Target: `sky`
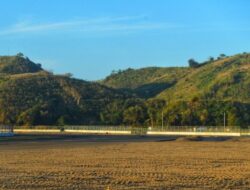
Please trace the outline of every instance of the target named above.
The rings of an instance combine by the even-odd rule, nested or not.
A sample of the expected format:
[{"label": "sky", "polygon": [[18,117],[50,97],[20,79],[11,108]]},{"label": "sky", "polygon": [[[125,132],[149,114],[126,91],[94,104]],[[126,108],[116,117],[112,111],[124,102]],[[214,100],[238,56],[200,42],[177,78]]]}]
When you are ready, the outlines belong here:
[{"label": "sky", "polygon": [[21,52],[35,62],[42,64],[44,68],[59,74],[72,73],[74,77],[86,80],[99,80],[104,78],[114,70],[155,66],[163,67],[178,66],[187,66],[187,60],[193,58],[199,61],[204,61],[210,56],[217,56],[222,53],[229,55],[245,52],[250,52],[250,0],[244,0],[53,0],[1,0],[0,13],[0,55],[14,55]]}]

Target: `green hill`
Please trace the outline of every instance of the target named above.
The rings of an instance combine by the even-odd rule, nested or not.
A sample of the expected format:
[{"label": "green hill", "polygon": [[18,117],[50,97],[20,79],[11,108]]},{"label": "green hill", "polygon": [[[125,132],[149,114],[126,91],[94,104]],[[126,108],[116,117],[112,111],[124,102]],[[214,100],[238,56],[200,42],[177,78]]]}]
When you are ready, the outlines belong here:
[{"label": "green hill", "polygon": [[165,100],[166,103],[163,108],[158,108],[153,115],[148,113],[148,120],[154,121],[155,125],[161,124],[162,114],[162,110],[164,117],[164,123],[168,125],[223,125],[223,121],[224,113],[226,113],[226,121],[227,125],[236,126],[250,125],[250,54],[244,53],[229,57],[223,56],[215,60],[213,59],[200,64],[196,63],[192,67],[180,68],[147,68],[135,70],[130,69],[110,75],[101,83],[108,86],[120,89],[127,89],[148,100],[144,101],[149,112],[148,101],[157,100]]},{"label": "green hill", "polygon": [[63,125],[67,124],[82,125],[123,125],[146,126],[160,126],[162,122],[166,125],[183,126],[191,125],[216,126],[223,125],[225,112],[226,116],[226,124],[229,126],[238,126],[247,127],[250,123],[250,54],[245,53],[229,57],[224,56],[214,60],[210,60],[200,64],[191,59],[190,67],[174,68],[166,68],[152,67],[140,69],[128,69],[124,71],[115,72],[102,81],[94,82],[89,82],[72,78],[69,74],[61,75],[55,75],[42,69],[41,65],[37,64],[20,54],[16,56],[0,56],[0,123],[4,124],[23,125]]},{"label": "green hill", "polygon": [[197,97],[204,99],[216,98],[217,100],[230,101],[250,102],[250,95],[250,54],[245,53],[208,62],[206,62],[195,68],[184,67],[180,68],[162,68],[154,67],[139,69],[129,69],[114,73],[109,76],[102,81],[100,83],[113,88],[130,90],[145,98],[161,98],[167,100],[184,100],[189,101]]},{"label": "green hill", "polygon": [[161,92],[173,86],[183,77],[190,72],[190,68],[180,68],[182,67],[171,68],[149,67],[150,68],[134,69],[129,69],[122,71],[117,72],[112,74],[102,81],[100,83],[109,87],[117,89],[129,90],[135,93],[141,97],[144,98],[154,97]]},{"label": "green hill", "polygon": [[100,112],[109,103],[118,100],[123,100],[128,98],[130,96],[117,90],[114,90],[99,84],[71,78],[66,75],[54,75],[44,70],[38,65],[21,56],[0,57],[0,110],[0,122],[4,124],[31,125],[38,125],[42,124],[46,125],[67,124],[100,124]]},{"label": "green hill", "polygon": [[249,103],[250,101],[250,54],[241,54],[215,61],[195,69],[194,69],[184,77],[181,78],[175,85],[168,89],[160,93],[157,97],[166,99],[171,100],[192,100],[193,98],[208,99],[214,99],[222,101],[236,101],[240,102]]},{"label": "green hill", "polygon": [[0,56],[0,73],[11,74],[28,73],[32,73],[42,71],[41,65],[40,64],[36,64],[28,59],[26,56],[26,58],[21,54],[20,54],[16,56]]}]

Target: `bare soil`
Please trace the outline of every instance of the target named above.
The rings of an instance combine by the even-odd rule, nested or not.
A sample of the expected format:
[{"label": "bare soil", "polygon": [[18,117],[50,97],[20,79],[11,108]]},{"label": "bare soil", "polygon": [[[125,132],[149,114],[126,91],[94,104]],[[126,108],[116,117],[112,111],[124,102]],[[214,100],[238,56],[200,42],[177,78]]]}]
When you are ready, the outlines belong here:
[{"label": "bare soil", "polygon": [[50,190],[58,189],[62,190],[77,189],[119,190],[134,189],[226,189],[250,189],[250,141],[246,138],[242,139],[222,138],[198,138],[148,137],[104,136],[53,136],[29,135],[27,136],[19,136],[12,138],[4,138],[0,139],[0,189],[46,189]]}]

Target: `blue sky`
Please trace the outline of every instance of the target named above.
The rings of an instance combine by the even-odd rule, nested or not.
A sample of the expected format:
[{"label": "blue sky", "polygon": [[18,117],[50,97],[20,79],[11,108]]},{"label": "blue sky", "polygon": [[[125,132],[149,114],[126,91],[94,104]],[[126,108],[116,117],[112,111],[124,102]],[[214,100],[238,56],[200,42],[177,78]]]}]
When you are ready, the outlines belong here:
[{"label": "blue sky", "polygon": [[2,0],[0,10],[0,55],[10,55],[22,52],[36,62],[42,63],[43,67],[58,73],[72,72],[75,77],[87,80],[94,80],[101,79],[110,74],[112,70],[125,69],[129,67],[136,68],[151,66],[186,66],[188,58],[194,58],[201,62],[209,57],[224,53],[228,55],[250,51],[250,0],[244,0],[59,0]]}]

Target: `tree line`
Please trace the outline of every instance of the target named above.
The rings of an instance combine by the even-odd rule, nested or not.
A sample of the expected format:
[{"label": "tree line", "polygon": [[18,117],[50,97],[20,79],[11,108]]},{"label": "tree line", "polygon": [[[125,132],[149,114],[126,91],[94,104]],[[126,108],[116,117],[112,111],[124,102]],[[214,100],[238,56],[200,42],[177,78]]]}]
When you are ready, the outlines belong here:
[{"label": "tree line", "polygon": [[226,116],[226,125],[229,127],[238,127],[247,128],[250,121],[250,104],[246,104],[238,102],[232,102],[212,100],[199,100],[199,98],[194,98],[189,101],[168,102],[164,100],[158,99],[153,99],[144,101],[140,100],[130,102],[130,105],[115,101],[110,104],[102,111],[101,116],[101,124],[118,125],[146,126],[157,127],[162,126],[162,124],[165,126],[224,126],[224,113]]}]

